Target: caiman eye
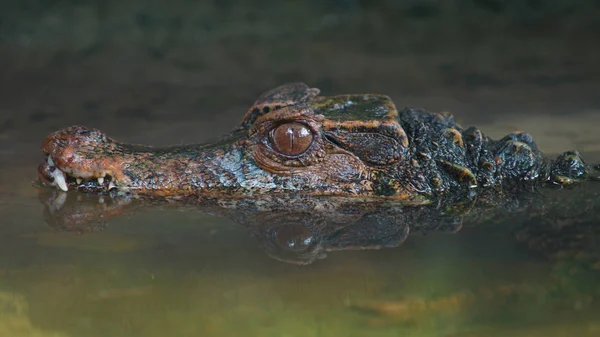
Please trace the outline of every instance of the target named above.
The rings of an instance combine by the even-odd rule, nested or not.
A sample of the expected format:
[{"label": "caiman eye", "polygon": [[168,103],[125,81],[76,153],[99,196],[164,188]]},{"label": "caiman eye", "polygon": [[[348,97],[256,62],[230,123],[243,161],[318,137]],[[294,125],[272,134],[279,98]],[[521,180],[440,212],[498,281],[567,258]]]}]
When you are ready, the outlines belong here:
[{"label": "caiman eye", "polygon": [[272,130],[270,136],[274,149],[284,155],[291,156],[297,156],[308,150],[313,141],[313,133],[306,125],[295,122],[282,124]]}]

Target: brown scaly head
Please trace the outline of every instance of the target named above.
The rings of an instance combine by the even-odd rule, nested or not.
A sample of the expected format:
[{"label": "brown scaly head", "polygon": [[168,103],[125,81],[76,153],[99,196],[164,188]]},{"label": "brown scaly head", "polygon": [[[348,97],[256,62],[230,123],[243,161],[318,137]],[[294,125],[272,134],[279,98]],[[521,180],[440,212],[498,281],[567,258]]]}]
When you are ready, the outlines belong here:
[{"label": "brown scaly head", "polygon": [[382,95],[344,95],[328,97],[319,96],[319,90],[300,83],[291,83],[262,94],[246,114],[240,126],[228,138],[216,144],[174,146],[166,148],[124,144],[109,138],[98,130],[75,126],[55,132],[47,137],[42,146],[46,159],[39,167],[40,181],[61,189],[100,192],[116,191],[154,197],[163,197],[192,200],[205,196],[247,197],[268,194],[293,194],[374,197],[383,196],[411,203],[423,203],[435,196],[457,189],[483,187],[502,184],[504,180],[545,180],[553,174],[570,181],[584,177],[588,170],[577,154],[569,155],[561,162],[572,174],[566,177],[542,156],[529,136],[521,133],[508,136],[499,141],[491,141],[475,128],[462,130],[449,114],[430,113],[422,110],[406,109],[399,113],[389,97]]},{"label": "brown scaly head", "polygon": [[[381,95],[350,95],[330,97],[318,97],[319,91],[298,82],[276,88],[262,95],[248,111],[240,127],[228,138],[217,144],[176,146],[165,148],[124,144],[109,138],[98,130],[79,126],[72,126],[49,135],[43,143],[42,150],[48,159],[38,167],[41,181],[64,190],[99,191],[117,190],[130,193],[161,197],[186,197],[208,195],[246,196],[267,193],[294,193],[320,195],[373,196],[373,172],[401,160],[405,153],[408,139],[398,121],[397,110],[389,98]],[[398,191],[396,197],[409,200],[414,191]]]}]

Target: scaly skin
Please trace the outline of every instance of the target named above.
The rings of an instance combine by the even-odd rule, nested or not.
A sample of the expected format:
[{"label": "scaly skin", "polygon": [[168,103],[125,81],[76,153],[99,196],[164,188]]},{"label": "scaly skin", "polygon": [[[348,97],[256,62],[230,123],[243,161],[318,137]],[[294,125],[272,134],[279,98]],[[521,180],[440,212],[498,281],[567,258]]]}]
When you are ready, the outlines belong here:
[{"label": "scaly skin", "polygon": [[[488,190],[503,191],[516,188],[530,189],[535,186],[547,183],[563,185],[586,180],[592,171],[576,152],[566,152],[554,160],[545,158],[529,135],[520,132],[511,134],[498,141],[492,140],[475,128],[462,129],[449,113],[434,113],[408,108],[398,112],[390,99],[382,95],[347,95],[328,97],[319,96],[319,90],[300,83],[293,83],[276,88],[262,95],[247,112],[241,125],[229,138],[217,144],[177,146],[166,148],[124,144],[109,138],[99,131],[81,126],[74,126],[50,134],[43,143],[42,150],[48,159],[38,167],[41,182],[64,189],[106,193],[111,190],[154,198],[171,198],[191,201],[209,197],[239,197],[294,194],[343,196],[372,198],[381,197],[403,201],[408,204],[428,203],[439,196],[454,196],[458,198]],[[273,133],[277,127],[292,122],[300,123],[313,138],[307,149],[300,154],[284,155],[274,142]]]}]

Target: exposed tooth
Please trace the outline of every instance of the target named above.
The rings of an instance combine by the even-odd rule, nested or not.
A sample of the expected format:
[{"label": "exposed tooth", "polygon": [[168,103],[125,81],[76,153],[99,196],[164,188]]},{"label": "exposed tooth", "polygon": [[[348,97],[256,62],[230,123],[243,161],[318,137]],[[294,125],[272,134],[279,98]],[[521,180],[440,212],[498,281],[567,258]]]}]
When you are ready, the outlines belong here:
[{"label": "exposed tooth", "polygon": [[97,180],[99,185],[103,185],[104,183],[104,178],[102,177],[101,177],[97,178]]},{"label": "exposed tooth", "polygon": [[66,192],[68,191],[68,188],[66,182],[65,177],[63,173],[60,169],[55,169],[52,173],[53,179],[54,177],[54,182],[57,184],[60,189]]},{"label": "exposed tooth", "polygon": [[104,202],[104,198],[103,197],[99,197],[98,202],[101,204],[105,203]]},{"label": "exposed tooth", "polygon": [[47,162],[49,166],[54,167],[55,165],[51,157],[49,155],[47,158]]},{"label": "exposed tooth", "polygon": [[109,183],[108,190],[110,190],[117,187],[116,186],[114,183],[115,182],[110,181],[112,182]]},{"label": "exposed tooth", "polygon": [[76,180],[77,184],[81,184],[83,180],[81,179],[83,178],[76,178]]}]

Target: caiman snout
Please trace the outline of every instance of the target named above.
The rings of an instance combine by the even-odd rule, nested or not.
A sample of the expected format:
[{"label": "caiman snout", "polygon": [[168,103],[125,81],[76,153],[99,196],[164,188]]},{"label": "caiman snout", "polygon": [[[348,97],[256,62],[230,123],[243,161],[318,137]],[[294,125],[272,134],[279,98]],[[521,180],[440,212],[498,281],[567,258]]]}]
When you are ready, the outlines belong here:
[{"label": "caiman snout", "polygon": [[131,192],[156,196],[187,196],[196,195],[201,192],[206,194],[228,192],[231,188],[240,187],[242,162],[241,148],[233,141],[215,145],[185,145],[162,148],[122,143],[108,137],[98,130],[79,126],[72,126],[49,135],[43,142],[42,149],[45,159],[38,169],[40,180],[47,185],[55,186],[64,191],[76,189],[91,192],[107,192],[114,189],[124,192]]},{"label": "caiman snout", "polygon": [[46,157],[44,162],[39,167],[38,171],[40,179],[44,183],[59,187],[62,191],[66,191],[79,185],[84,185],[88,188],[94,188],[110,190],[116,186],[114,181],[123,177],[118,175],[122,170],[115,142],[106,137],[106,135],[98,130],[76,125],[50,134],[42,143],[42,151]]}]

